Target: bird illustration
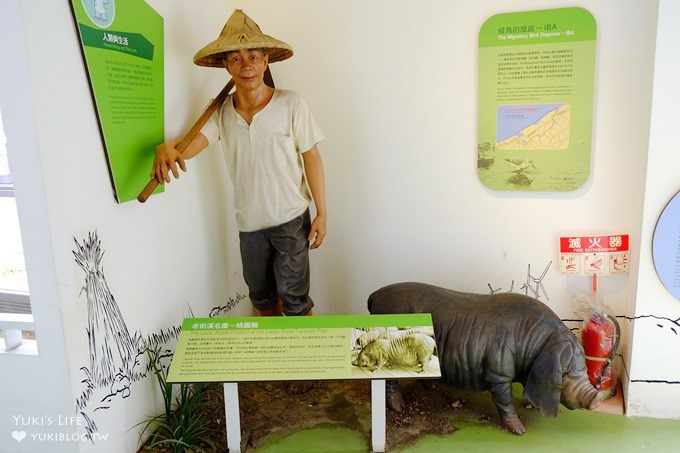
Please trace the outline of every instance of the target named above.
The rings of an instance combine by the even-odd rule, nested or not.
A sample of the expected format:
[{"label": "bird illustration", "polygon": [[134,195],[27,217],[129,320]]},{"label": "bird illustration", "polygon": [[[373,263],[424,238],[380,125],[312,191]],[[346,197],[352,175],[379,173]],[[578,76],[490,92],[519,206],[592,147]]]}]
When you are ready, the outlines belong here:
[{"label": "bird illustration", "polygon": [[507,158],[505,160],[514,166],[513,170],[516,174],[520,174],[531,167],[532,168],[536,169],[535,165],[531,159],[524,158],[524,159],[517,158],[513,159]]}]

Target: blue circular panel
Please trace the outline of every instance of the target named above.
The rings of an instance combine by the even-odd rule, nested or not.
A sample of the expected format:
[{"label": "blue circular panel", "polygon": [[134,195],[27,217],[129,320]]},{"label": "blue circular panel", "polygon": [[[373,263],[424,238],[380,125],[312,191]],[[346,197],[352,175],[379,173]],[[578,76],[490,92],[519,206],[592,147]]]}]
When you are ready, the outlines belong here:
[{"label": "blue circular panel", "polygon": [[652,248],[653,259],[657,274],[668,291],[676,298],[680,301],[680,192],[675,195],[664,209],[658,221],[654,232]]}]

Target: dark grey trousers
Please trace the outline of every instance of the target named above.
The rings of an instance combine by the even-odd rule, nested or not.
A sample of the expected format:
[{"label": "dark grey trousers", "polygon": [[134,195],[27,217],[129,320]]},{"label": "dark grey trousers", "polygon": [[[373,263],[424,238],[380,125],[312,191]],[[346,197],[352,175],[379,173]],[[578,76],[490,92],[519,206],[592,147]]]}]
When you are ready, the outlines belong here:
[{"label": "dark grey trousers", "polygon": [[283,303],[284,315],[305,315],[314,305],[308,294],[310,286],[309,251],[308,237],[311,227],[311,222],[309,209],[299,216],[281,225],[252,232],[239,232],[240,247],[244,278],[249,288],[249,296],[256,309],[261,310],[272,308],[280,297]]}]

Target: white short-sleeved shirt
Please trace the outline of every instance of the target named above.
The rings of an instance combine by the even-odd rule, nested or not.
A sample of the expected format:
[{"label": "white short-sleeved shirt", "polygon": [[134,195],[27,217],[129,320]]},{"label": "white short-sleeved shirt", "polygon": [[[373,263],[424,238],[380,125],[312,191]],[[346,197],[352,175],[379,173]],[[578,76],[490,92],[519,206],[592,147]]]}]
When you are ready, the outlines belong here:
[{"label": "white short-sleeved shirt", "polygon": [[210,143],[220,140],[222,150],[234,188],[234,201],[237,225],[240,231],[254,231],[282,224],[302,214],[309,206],[311,196],[304,174],[302,154],[320,142],[324,137],[302,97],[293,91],[275,89],[273,96],[268,104],[254,116],[250,125],[237,113],[233,105],[233,94],[228,97],[220,109],[214,114],[201,131]]}]

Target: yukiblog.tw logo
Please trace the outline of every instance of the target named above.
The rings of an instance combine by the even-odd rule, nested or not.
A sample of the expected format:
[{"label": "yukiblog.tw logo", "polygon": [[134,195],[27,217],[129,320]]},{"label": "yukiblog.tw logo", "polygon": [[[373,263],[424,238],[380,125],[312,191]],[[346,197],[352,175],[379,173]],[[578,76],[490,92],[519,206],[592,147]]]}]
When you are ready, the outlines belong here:
[{"label": "yukiblog.tw logo", "polygon": [[90,433],[83,431],[86,425],[84,417],[74,416],[59,415],[55,416],[47,415],[35,416],[13,415],[12,416],[16,429],[11,432],[11,438],[18,443],[27,441],[38,442],[94,442],[108,440],[108,434],[94,433]]}]

